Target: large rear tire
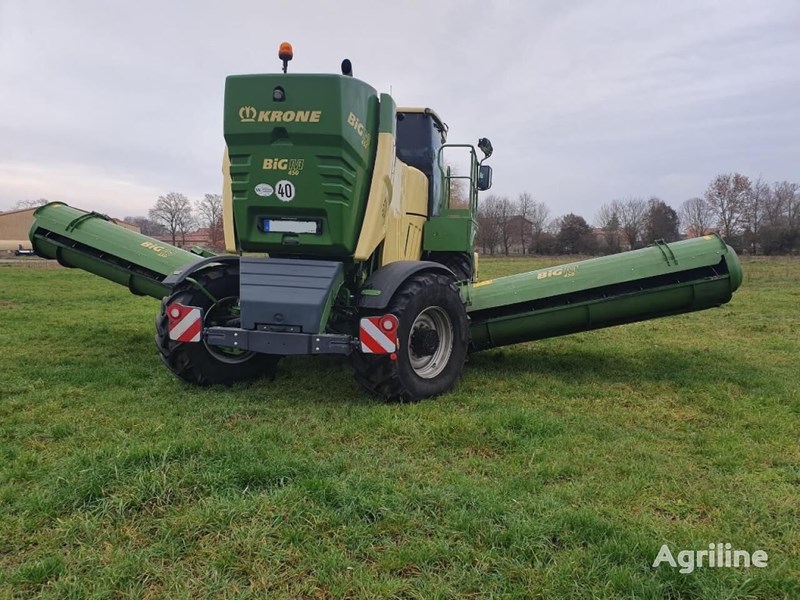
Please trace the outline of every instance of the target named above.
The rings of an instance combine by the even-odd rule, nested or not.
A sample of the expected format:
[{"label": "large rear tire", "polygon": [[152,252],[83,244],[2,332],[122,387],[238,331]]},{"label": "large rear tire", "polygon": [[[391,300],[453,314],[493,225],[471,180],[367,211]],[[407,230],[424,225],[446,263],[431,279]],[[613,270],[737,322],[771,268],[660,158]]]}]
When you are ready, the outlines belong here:
[{"label": "large rear tire", "polygon": [[236,267],[224,266],[207,270],[196,276],[195,280],[208,294],[200,290],[197,285],[187,282],[179,286],[170,296],[163,299],[160,312],[156,319],[156,332],[155,341],[164,363],[175,376],[188,383],[203,386],[219,384],[227,385],[268,375],[273,377],[279,357],[275,356],[211,346],[202,341],[193,343],[181,343],[169,339],[166,307],[175,302],[188,306],[202,307],[204,314],[204,328],[215,325],[222,326],[240,326],[237,312],[239,289],[239,273]]},{"label": "large rear tire", "polygon": [[460,378],[467,353],[468,339],[468,318],[457,287],[451,277],[438,273],[424,272],[411,277],[397,290],[384,314],[393,314],[399,319],[398,346],[395,361],[390,356],[354,352],[351,356],[357,379],[364,388],[388,400],[399,401],[414,401],[442,394],[452,389]]},{"label": "large rear tire", "polygon": [[457,282],[468,282],[473,280],[473,254],[465,252],[430,252],[426,259],[434,262],[438,262],[452,271],[456,277]]}]

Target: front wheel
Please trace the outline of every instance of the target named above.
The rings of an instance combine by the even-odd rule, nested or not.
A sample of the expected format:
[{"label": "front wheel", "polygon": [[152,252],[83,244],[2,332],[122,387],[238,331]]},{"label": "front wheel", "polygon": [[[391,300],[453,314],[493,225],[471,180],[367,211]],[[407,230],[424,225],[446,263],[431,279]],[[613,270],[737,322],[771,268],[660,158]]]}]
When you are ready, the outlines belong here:
[{"label": "front wheel", "polygon": [[395,315],[399,321],[396,361],[389,356],[356,352],[351,355],[357,379],[362,386],[388,400],[413,401],[442,394],[453,388],[460,378],[467,353],[468,339],[468,318],[457,287],[451,277],[438,273],[428,272],[412,276],[396,292],[386,312]]}]

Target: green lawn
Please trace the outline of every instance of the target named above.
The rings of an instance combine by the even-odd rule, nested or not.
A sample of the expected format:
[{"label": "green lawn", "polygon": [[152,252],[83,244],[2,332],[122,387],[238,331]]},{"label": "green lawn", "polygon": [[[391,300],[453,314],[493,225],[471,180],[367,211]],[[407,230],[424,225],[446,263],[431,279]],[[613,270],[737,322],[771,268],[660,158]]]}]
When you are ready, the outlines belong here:
[{"label": "green lawn", "polygon": [[[160,363],[153,343],[155,300],[131,296],[125,289],[76,270],[0,267],[0,597],[123,597],[462,598],[467,597],[800,598],[800,259],[745,260],[745,283],[729,305],[709,311],[471,355],[462,383],[450,395],[412,405],[383,404],[359,391],[345,359],[321,357],[282,361],[276,379],[234,388],[195,389],[179,383]],[[676,552],[728,542],[738,549],[768,552],[766,569],[701,568],[688,575],[666,566],[650,567],[663,543]],[[482,260],[483,278],[544,266],[542,260]]]}]

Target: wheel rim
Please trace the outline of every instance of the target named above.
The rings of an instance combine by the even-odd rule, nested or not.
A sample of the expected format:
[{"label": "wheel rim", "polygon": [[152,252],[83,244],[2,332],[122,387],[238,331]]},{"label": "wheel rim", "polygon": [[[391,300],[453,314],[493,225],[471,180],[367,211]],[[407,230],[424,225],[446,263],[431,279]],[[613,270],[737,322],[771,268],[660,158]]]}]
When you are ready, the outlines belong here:
[{"label": "wheel rim", "polygon": [[[204,328],[216,326],[240,326],[238,297],[231,296],[219,300],[208,309],[203,317]],[[242,363],[253,357],[255,352],[222,346],[216,346],[208,344],[204,337],[203,342],[207,350],[213,357],[221,362],[232,364]]]},{"label": "wheel rim", "polygon": [[[454,340],[452,323],[447,313],[441,307],[429,307],[419,314],[412,325],[408,340],[409,357],[412,368],[419,377],[426,379],[432,379],[441,373],[447,365],[453,350],[453,344]],[[416,350],[411,339],[422,334],[428,334],[434,332],[438,338],[434,349],[429,353]]]}]

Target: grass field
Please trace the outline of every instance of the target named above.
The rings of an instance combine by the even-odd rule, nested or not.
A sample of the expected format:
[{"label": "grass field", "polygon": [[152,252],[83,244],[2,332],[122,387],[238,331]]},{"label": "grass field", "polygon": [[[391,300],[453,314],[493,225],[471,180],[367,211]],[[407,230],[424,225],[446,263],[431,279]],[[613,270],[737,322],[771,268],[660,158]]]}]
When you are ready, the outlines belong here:
[{"label": "grass field", "polygon": [[[745,260],[745,283],[728,306],[704,312],[471,355],[461,385],[446,397],[409,405],[385,405],[363,394],[353,380],[346,360],[326,357],[282,361],[276,380],[232,388],[194,389],[179,383],[160,363],[153,342],[155,300],[131,296],[125,289],[79,271],[0,266],[0,597],[42,596],[46,598],[121,597],[463,598],[468,597],[799,598],[800,590],[800,259]],[[766,569],[699,568],[687,575],[667,566],[650,567],[664,542],[676,553],[727,542],[737,549],[767,551]],[[545,265],[543,261],[483,260],[482,271],[486,278]]]}]

